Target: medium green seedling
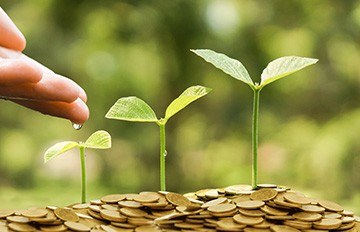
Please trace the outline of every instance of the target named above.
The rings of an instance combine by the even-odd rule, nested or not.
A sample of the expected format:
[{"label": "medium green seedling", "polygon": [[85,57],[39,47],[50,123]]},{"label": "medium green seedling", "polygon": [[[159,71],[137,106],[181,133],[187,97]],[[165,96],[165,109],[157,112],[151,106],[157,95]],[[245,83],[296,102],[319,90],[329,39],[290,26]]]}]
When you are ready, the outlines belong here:
[{"label": "medium green seedling", "polygon": [[51,147],[45,152],[44,157],[44,162],[46,163],[56,157],[74,148],[78,148],[80,153],[81,171],[82,175],[81,190],[81,202],[86,203],[87,190],[86,179],[86,171],[85,152],[85,148],[98,149],[107,149],[111,147],[111,137],[109,133],[103,130],[100,130],[93,133],[84,143],[82,142],[66,141],[57,143]]},{"label": "medium green seedling", "polygon": [[290,56],[282,57],[271,61],[263,71],[261,75],[261,83],[254,83],[244,65],[237,60],[230,58],[223,54],[206,49],[196,49],[191,51],[224,72],[232,77],[245,83],[250,86],[254,93],[253,108],[252,137],[252,187],[256,190],[258,181],[258,132],[259,110],[259,105],[260,91],[267,85],[273,82],[298,71],[306,67],[316,63],[319,59],[308,58],[304,57]]},{"label": "medium green seedling", "polygon": [[161,191],[166,191],[165,172],[165,158],[167,154],[166,148],[165,131],[165,126],[168,120],[178,112],[184,108],[192,102],[208,94],[212,90],[202,86],[192,86],[187,89],[167,107],[164,118],[158,119],[155,113],[151,107],[146,103],[142,100],[134,96],[126,97],[118,99],[116,103],[110,108],[105,117],[111,119],[121,120],[135,122],[154,122],[159,126],[160,130],[160,187]]}]

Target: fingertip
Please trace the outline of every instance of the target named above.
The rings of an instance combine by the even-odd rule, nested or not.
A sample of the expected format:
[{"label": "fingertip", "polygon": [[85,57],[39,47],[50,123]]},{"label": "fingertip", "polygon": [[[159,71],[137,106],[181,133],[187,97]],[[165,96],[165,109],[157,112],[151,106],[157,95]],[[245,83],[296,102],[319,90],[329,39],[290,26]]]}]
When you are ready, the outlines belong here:
[{"label": "fingertip", "polygon": [[69,116],[69,120],[73,123],[78,124],[83,124],[89,119],[90,113],[88,106],[87,106],[83,100],[79,98],[73,104],[72,111]]},{"label": "fingertip", "polygon": [[26,41],[25,37],[19,30],[18,33],[19,31],[18,37],[17,50],[22,52],[26,47],[27,42]]},{"label": "fingertip", "polygon": [[85,104],[87,101],[87,95],[85,91],[82,87],[79,86],[79,97]]}]

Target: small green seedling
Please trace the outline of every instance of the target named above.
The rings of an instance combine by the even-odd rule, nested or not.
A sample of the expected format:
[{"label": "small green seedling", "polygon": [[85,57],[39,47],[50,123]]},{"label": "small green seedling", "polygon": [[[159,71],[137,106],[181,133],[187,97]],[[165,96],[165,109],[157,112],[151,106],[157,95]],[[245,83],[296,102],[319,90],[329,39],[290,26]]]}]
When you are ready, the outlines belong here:
[{"label": "small green seedling", "polygon": [[317,62],[317,59],[293,56],[282,57],[272,61],[268,65],[263,71],[261,75],[261,83],[254,83],[243,64],[237,60],[230,58],[223,54],[214,52],[214,51],[206,49],[191,50],[191,51],[216,67],[234,78],[243,82],[250,86],[254,93],[253,108],[252,140],[252,151],[253,155],[252,174],[252,187],[257,189],[258,169],[257,159],[258,153],[258,129],[259,107],[259,103],[260,91],[267,85],[277,80],[289,75]]},{"label": "small green seedling", "polygon": [[167,107],[164,118],[158,119],[155,113],[151,107],[146,103],[142,100],[134,96],[121,98],[113,105],[107,113],[105,117],[110,119],[114,119],[135,122],[155,122],[159,126],[160,130],[160,187],[161,191],[166,191],[165,172],[165,158],[167,154],[166,148],[165,131],[165,126],[167,122],[171,117],[184,108],[192,102],[208,94],[212,90],[202,86],[192,86],[187,89]]},{"label": "small green seedling", "polygon": [[81,202],[84,203],[87,201],[86,198],[87,194],[86,185],[86,173],[85,152],[85,148],[98,149],[107,149],[111,147],[111,137],[109,133],[103,130],[99,130],[94,133],[87,139],[85,143],[81,142],[67,141],[57,143],[51,147],[45,152],[44,157],[44,162],[46,163],[59,155],[64,153],[68,151],[73,148],[78,148],[80,152],[81,169],[82,173],[81,194]]}]

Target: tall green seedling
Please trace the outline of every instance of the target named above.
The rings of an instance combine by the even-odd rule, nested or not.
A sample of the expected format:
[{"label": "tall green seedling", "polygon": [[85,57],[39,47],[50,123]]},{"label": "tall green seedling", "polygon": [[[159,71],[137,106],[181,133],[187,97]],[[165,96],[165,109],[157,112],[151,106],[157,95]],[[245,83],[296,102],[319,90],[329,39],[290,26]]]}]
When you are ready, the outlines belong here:
[{"label": "tall green seedling", "polygon": [[252,187],[257,189],[258,177],[258,133],[259,111],[259,99],[261,90],[267,85],[277,80],[287,76],[317,62],[317,59],[294,56],[287,56],[276,59],[269,63],[263,71],[261,75],[261,82],[259,83],[253,82],[248,72],[242,63],[237,60],[230,58],[223,54],[206,49],[196,49],[191,51],[216,67],[234,78],[243,82],[250,86],[254,93],[253,104],[252,142]]},{"label": "tall green seedling", "polygon": [[165,114],[163,118],[158,119],[155,113],[151,107],[146,103],[142,100],[134,96],[129,97],[125,97],[118,99],[116,103],[110,108],[105,117],[111,119],[121,120],[135,122],[154,122],[159,126],[160,130],[160,189],[165,192],[166,188],[166,183],[165,162],[165,158],[167,154],[166,148],[165,131],[165,126],[168,120],[178,112],[184,108],[192,102],[208,94],[212,90],[202,86],[192,86],[187,89],[167,107]]},{"label": "tall green seedling", "polygon": [[81,202],[84,203],[88,200],[86,200],[87,193],[86,174],[85,150],[85,148],[98,149],[107,149],[111,147],[111,137],[109,133],[105,131],[102,130],[94,132],[85,142],[65,141],[57,143],[49,148],[44,155],[44,162],[46,163],[56,157],[74,148],[79,148],[80,158],[82,179],[81,184]]}]

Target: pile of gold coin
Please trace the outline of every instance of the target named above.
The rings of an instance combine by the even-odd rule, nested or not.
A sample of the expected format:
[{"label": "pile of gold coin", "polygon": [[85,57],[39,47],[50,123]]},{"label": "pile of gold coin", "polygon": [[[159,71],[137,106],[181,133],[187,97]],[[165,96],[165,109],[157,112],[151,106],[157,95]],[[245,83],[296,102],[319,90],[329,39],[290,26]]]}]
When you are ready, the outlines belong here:
[{"label": "pile of gold coin", "polygon": [[298,192],[292,191],[288,188],[269,184],[259,185],[258,190],[252,190],[251,186],[245,185],[237,185],[219,189],[207,189],[183,195],[170,192],[142,192],[138,194],[111,194],[85,204],[76,204],[65,207],[48,206],[43,208],[32,208],[25,210],[0,210],[0,231],[18,231],[22,232],[41,231],[105,231],[109,232],[118,231],[133,231],[137,232],[148,231],[260,231],[287,232],[298,231],[312,232],[317,231],[343,231],[360,232],[360,218],[333,202],[308,197]]}]

